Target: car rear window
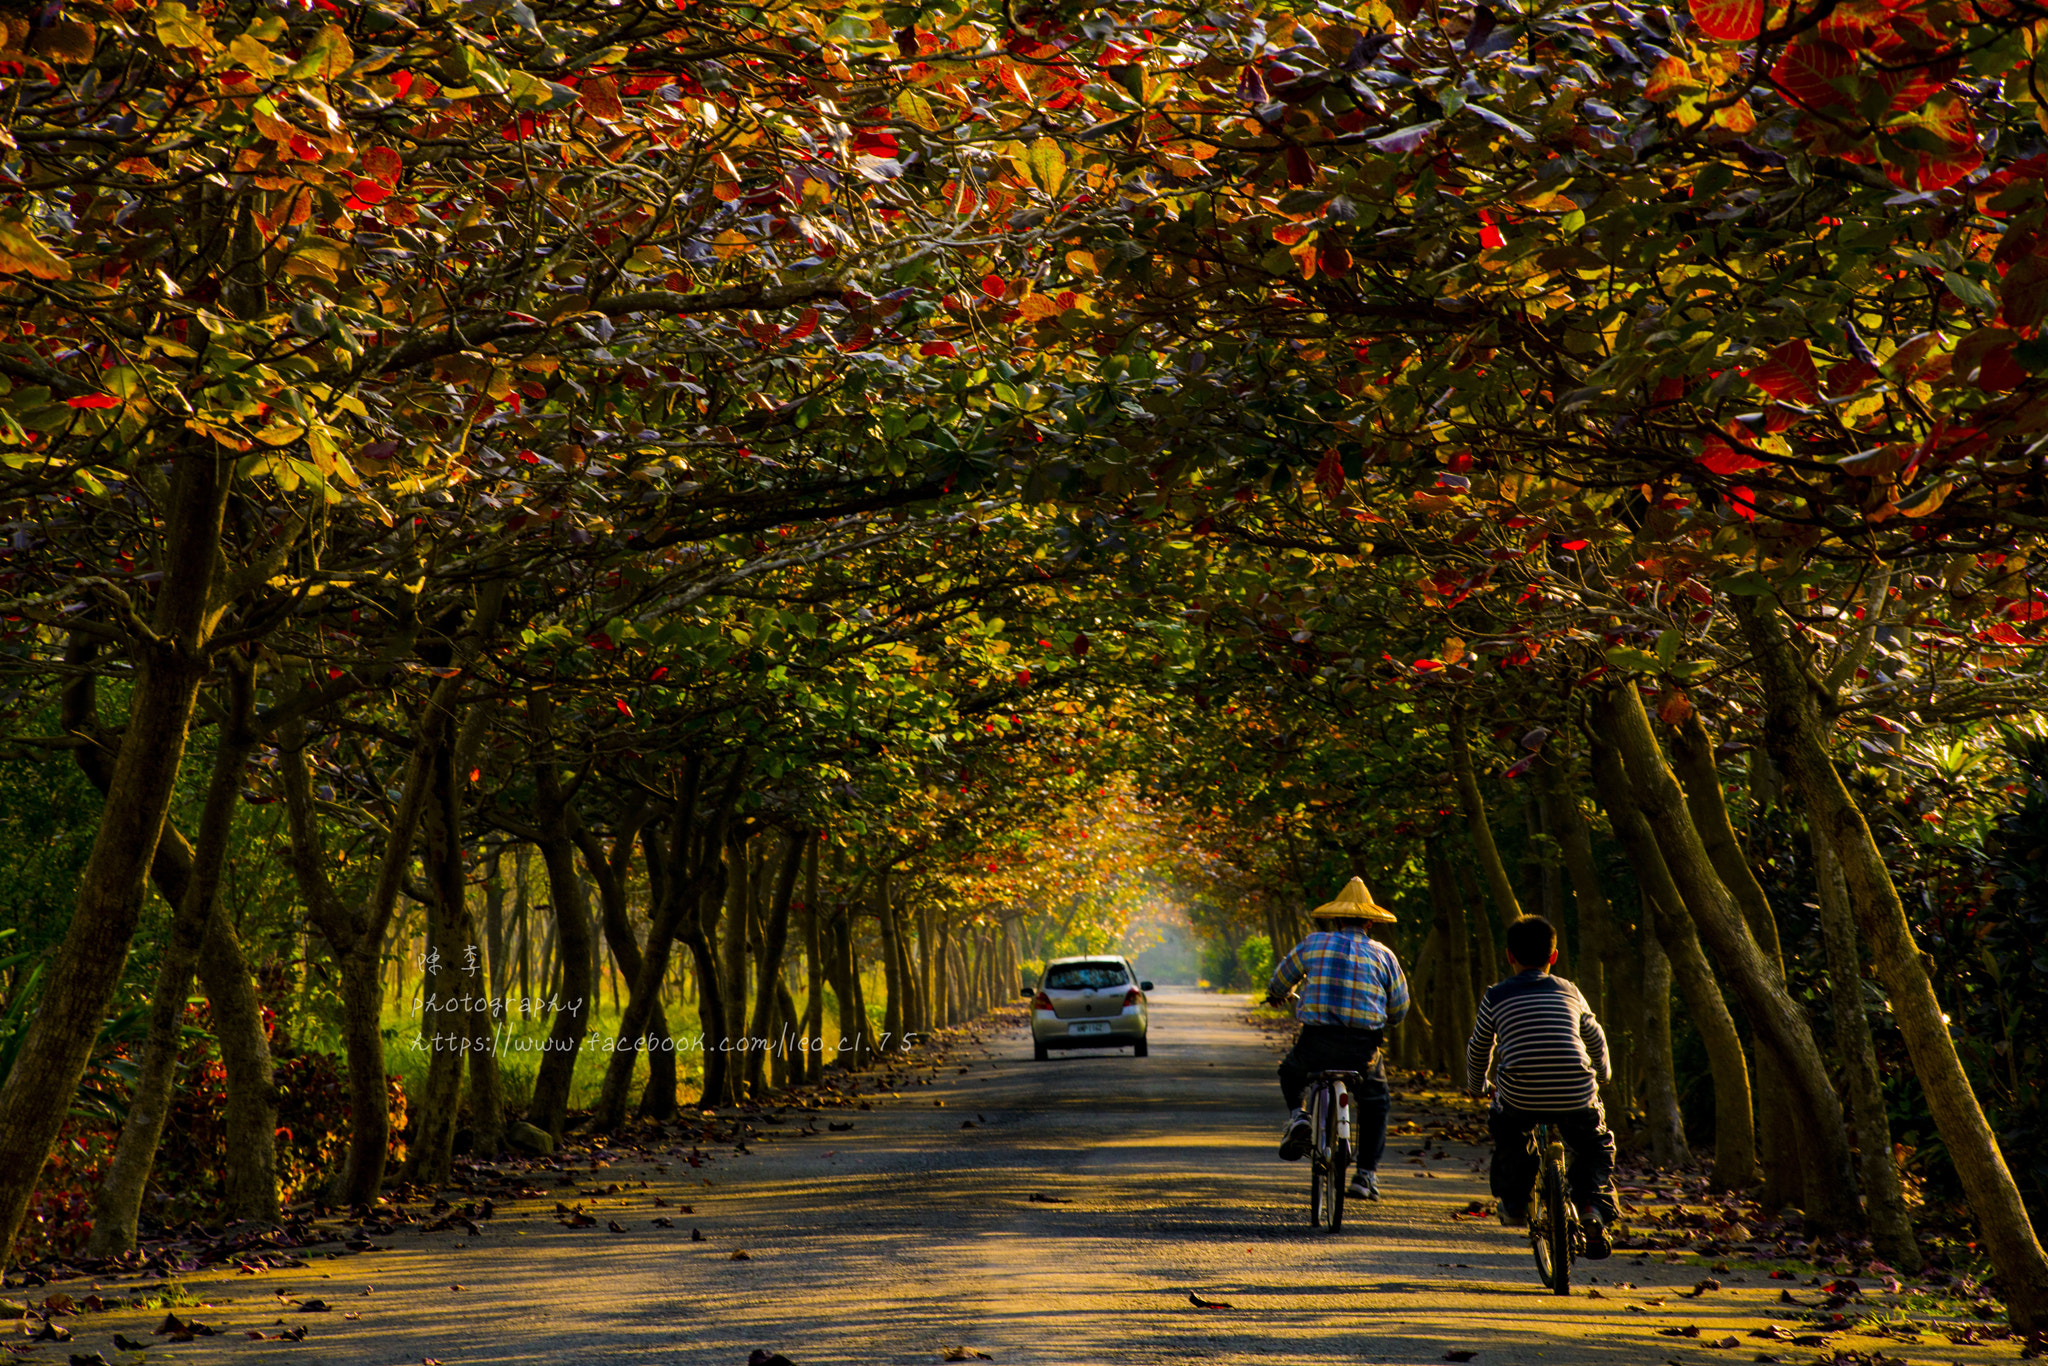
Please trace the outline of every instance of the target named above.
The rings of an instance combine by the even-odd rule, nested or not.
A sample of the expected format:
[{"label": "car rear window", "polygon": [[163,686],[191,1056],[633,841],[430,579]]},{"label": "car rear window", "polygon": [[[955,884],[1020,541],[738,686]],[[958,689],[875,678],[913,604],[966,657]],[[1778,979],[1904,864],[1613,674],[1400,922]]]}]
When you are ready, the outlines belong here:
[{"label": "car rear window", "polygon": [[1124,985],[1130,980],[1124,968],[1117,963],[1079,963],[1053,966],[1047,970],[1042,986],[1049,990],[1072,990],[1088,988],[1105,988]]}]

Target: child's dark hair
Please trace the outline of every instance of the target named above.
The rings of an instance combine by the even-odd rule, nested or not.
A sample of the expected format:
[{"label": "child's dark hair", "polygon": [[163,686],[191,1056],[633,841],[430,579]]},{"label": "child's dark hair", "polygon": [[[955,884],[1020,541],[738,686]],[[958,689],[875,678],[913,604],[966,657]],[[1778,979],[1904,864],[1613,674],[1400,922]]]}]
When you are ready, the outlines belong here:
[{"label": "child's dark hair", "polygon": [[1524,917],[1509,925],[1505,933],[1506,952],[1523,969],[1547,967],[1556,946],[1556,933],[1552,924],[1545,918],[1533,915]]}]

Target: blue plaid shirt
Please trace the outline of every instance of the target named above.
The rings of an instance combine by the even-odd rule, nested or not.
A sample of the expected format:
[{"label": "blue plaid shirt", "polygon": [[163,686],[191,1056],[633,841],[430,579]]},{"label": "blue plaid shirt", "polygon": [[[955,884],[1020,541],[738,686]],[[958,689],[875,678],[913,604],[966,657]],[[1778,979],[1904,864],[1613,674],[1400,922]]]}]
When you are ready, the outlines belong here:
[{"label": "blue plaid shirt", "polygon": [[1393,950],[1356,930],[1321,930],[1310,933],[1275,966],[1267,994],[1278,1000],[1298,982],[1304,983],[1295,1016],[1302,1024],[1333,1025],[1357,1029],[1383,1029],[1399,1023],[1409,1010],[1410,996],[1406,976]]}]

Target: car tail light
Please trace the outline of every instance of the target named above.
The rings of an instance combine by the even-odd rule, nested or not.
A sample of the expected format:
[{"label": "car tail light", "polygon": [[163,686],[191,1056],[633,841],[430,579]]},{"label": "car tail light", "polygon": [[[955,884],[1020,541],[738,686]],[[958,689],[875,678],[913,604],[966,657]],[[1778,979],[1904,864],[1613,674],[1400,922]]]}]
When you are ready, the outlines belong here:
[{"label": "car tail light", "polygon": [[1054,1010],[1053,1002],[1045,991],[1040,990],[1033,999],[1033,1010],[1050,1011]]},{"label": "car tail light", "polygon": [[1143,1000],[1142,993],[1135,987],[1128,990],[1122,1005],[1127,1008],[1140,1004]]}]

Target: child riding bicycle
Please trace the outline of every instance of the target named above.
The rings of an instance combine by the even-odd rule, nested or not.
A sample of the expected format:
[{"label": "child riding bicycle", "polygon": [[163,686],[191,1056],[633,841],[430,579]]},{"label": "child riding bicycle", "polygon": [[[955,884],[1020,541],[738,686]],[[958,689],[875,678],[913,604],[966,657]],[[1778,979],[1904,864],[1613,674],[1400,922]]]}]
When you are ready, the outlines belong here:
[{"label": "child riding bicycle", "polygon": [[1390,1098],[1380,1049],[1387,1031],[1406,1017],[1410,1003],[1408,983],[1394,950],[1371,939],[1371,923],[1396,923],[1396,915],[1373,901],[1361,879],[1353,876],[1335,900],[1316,908],[1310,916],[1325,923],[1292,948],[1274,968],[1265,999],[1276,1005],[1300,982],[1302,990],[1295,1013],[1302,1027],[1293,1047],[1278,1067],[1281,1084],[1290,1112],[1279,1155],[1292,1162],[1308,1153],[1312,1128],[1301,1102],[1311,1074],[1325,1070],[1354,1070],[1361,1078],[1351,1090],[1357,1108],[1356,1169],[1348,1194],[1356,1198],[1379,1199],[1375,1168],[1384,1149]]},{"label": "child riding bicycle", "polygon": [[1503,1226],[1525,1227],[1536,1162],[1527,1147],[1528,1134],[1537,1123],[1552,1124],[1573,1154],[1569,1174],[1572,1198],[1579,1208],[1588,1259],[1605,1259],[1613,1250],[1607,1228],[1618,1214],[1609,1182],[1615,1159],[1614,1139],[1605,1124],[1597,1084],[1612,1075],[1603,1030],[1575,985],[1548,972],[1557,959],[1555,929],[1545,918],[1529,915],[1506,930],[1506,957],[1513,974],[1486,991],[1467,1050],[1468,1082],[1473,1094],[1483,1094],[1491,1077],[1494,1095],[1490,1123],[1495,1146],[1490,1178]]}]

